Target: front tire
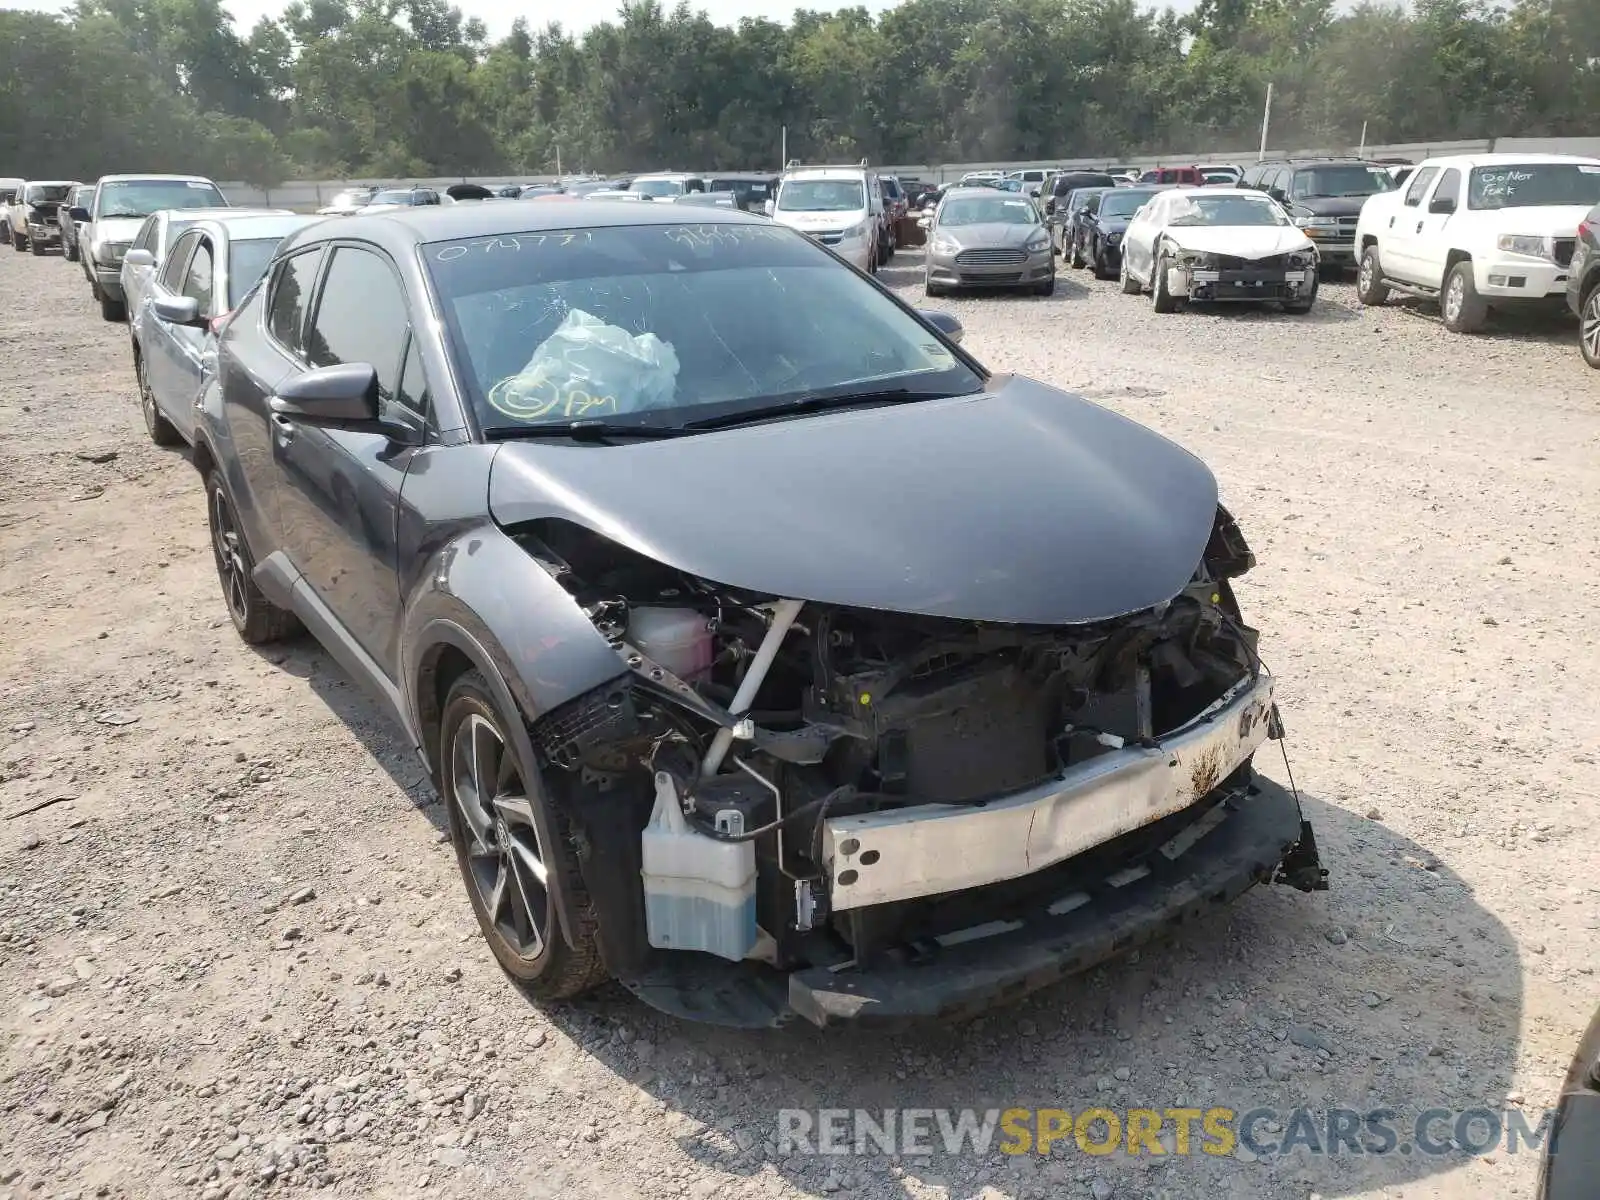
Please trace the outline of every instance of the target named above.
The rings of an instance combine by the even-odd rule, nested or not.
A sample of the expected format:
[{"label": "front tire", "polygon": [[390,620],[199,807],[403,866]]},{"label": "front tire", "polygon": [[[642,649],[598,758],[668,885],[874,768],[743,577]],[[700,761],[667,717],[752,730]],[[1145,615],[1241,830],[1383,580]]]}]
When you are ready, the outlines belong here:
[{"label": "front tire", "polygon": [[44,245],[35,239],[29,238],[29,250],[33,256],[44,256],[46,252]]},{"label": "front tire", "polygon": [[[457,861],[480,929],[500,966],[537,1000],[570,999],[609,979],[597,945],[595,916],[581,882],[564,817],[547,799],[536,765],[523,760],[507,725],[521,714],[502,714],[482,674],[470,670],[457,679],[448,692],[441,716],[439,778]],[[557,911],[564,912],[575,942],[568,944]]]},{"label": "front tire", "polygon": [[1034,290],[1037,295],[1044,297],[1048,297],[1054,294],[1056,286],[1056,280],[1053,275],[1050,279],[1036,286]]},{"label": "front tire", "polygon": [[1165,253],[1159,253],[1156,258],[1152,274],[1151,290],[1153,311],[1159,314],[1169,314],[1177,311],[1179,305],[1177,299],[1173,297],[1168,288],[1168,261]]},{"label": "front tire", "polygon": [[1078,237],[1074,235],[1071,246],[1069,261],[1070,266],[1075,269],[1081,269],[1087,264],[1083,254]]},{"label": "front tire", "polygon": [[294,615],[272,604],[253,580],[254,560],[240,528],[220,470],[213,468],[206,479],[209,521],[214,558],[225,603],[238,634],[247,644],[256,645],[282,640],[298,630],[298,622]]},{"label": "front tire", "polygon": [[1487,320],[1488,307],[1476,291],[1471,260],[1462,260],[1453,265],[1446,277],[1441,298],[1441,310],[1445,327],[1453,333],[1468,334],[1478,332]]},{"label": "front tire", "polygon": [[1361,305],[1374,307],[1385,305],[1391,293],[1383,281],[1380,255],[1376,244],[1371,244],[1364,249],[1358,268],[1357,285],[1357,295]]},{"label": "front tire", "polygon": [[11,235],[12,246],[15,251],[20,253],[27,249],[28,240],[24,234],[13,231]]},{"label": "front tire", "polygon": [[1319,282],[1314,279],[1312,283],[1310,294],[1297,300],[1283,303],[1281,308],[1286,314],[1297,315],[1304,315],[1311,311],[1315,303],[1320,287]]}]

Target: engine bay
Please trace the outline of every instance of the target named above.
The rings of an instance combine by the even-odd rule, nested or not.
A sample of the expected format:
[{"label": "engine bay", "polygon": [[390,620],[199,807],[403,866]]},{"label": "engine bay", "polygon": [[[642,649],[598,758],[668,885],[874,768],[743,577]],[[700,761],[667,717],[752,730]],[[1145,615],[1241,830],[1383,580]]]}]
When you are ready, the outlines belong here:
[{"label": "engine bay", "polygon": [[[1228,583],[1254,562],[1227,511],[1222,509],[1190,586],[1157,607],[1089,625],[1025,627],[843,608],[739,591],[676,571],[573,523],[545,519],[508,532],[568,592],[627,665],[618,679],[547,714],[530,728],[548,781],[574,825],[577,857],[601,921],[601,948],[616,975],[638,973],[660,951],[685,949],[791,969],[874,960],[996,912],[1035,902],[1043,882],[1026,876],[959,893],[834,911],[826,821],[933,805],[981,808],[1128,747],[1157,747],[1162,736],[1193,721],[1260,672],[1255,631],[1243,624]],[[1229,780],[1212,777],[1194,792],[1221,793]]]}]

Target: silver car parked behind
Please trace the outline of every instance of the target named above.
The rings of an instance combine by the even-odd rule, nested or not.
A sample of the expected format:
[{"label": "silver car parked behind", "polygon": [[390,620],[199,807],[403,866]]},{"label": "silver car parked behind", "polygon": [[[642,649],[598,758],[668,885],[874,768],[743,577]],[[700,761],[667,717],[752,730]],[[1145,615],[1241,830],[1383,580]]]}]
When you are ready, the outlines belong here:
[{"label": "silver car parked behind", "polygon": [[165,446],[192,439],[195,419],[194,403],[209,368],[217,332],[234,309],[261,278],[284,237],[323,218],[309,215],[257,213],[249,215],[228,213],[193,221],[173,240],[159,271],[149,280],[143,304],[130,315],[135,365],[144,417],[152,442]]},{"label": "silver car parked behind", "polygon": [[[169,249],[184,231],[196,223],[210,219],[218,210],[201,208],[162,209],[148,216],[123,258],[120,270],[120,279],[131,332],[137,337],[135,330],[150,280],[162,269]],[[294,216],[293,210],[273,208],[230,208],[226,211],[229,219],[236,216]]]},{"label": "silver car parked behind", "polygon": [[956,287],[994,287],[1027,288],[1045,296],[1054,293],[1055,266],[1050,237],[1034,201],[1021,194],[981,186],[950,189],[931,216],[923,218],[928,232],[924,290],[930,298]]}]

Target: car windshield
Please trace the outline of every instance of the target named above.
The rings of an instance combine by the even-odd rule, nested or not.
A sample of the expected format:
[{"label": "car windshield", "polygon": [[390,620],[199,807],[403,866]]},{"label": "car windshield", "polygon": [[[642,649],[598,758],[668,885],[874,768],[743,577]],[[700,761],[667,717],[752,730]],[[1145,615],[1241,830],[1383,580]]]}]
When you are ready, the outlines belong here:
[{"label": "car windshield", "polygon": [[337,193],[330,202],[330,207],[345,207],[364,206],[372,200],[374,193],[366,190],[348,190]]},{"label": "car windshield", "polygon": [[411,205],[415,203],[415,195],[410,189],[396,189],[377,192],[371,199],[370,203],[375,205],[380,204]]},{"label": "car windshield", "polygon": [[1100,218],[1131,217],[1136,211],[1158,193],[1151,191],[1138,191],[1127,189],[1109,189],[1102,195],[1098,211]]},{"label": "car windshield", "polygon": [[1394,182],[1389,173],[1380,167],[1362,164],[1311,167],[1294,173],[1290,194],[1293,198],[1314,198],[1366,196],[1394,189]]},{"label": "car windshield", "polygon": [[213,183],[196,180],[130,180],[108,182],[100,185],[97,217],[102,218],[144,218],[157,211],[168,209],[208,208],[227,207],[227,201]]},{"label": "car windshield", "polygon": [[1184,195],[1175,199],[1167,223],[1175,227],[1206,226],[1236,227],[1241,226],[1282,226],[1288,224],[1287,218],[1277,206],[1267,199],[1244,196],[1222,196]]},{"label": "car windshield", "polygon": [[969,226],[987,224],[1030,225],[1039,223],[1037,213],[1032,203],[1023,199],[1013,199],[1003,194],[992,197],[960,197],[947,200],[940,212],[938,224],[942,226]]},{"label": "car windshield", "polygon": [[655,197],[678,196],[686,190],[683,182],[678,180],[656,179],[634,180],[630,190],[640,194]]},{"label": "car windshield", "polygon": [[1476,168],[1469,174],[1468,207],[1474,209],[1495,209],[1538,206],[1591,206],[1600,202],[1600,164],[1578,163],[1534,163]]},{"label": "car windshield", "polygon": [[59,203],[66,200],[71,190],[72,184],[29,184],[25,192],[25,201],[29,204],[47,202]]},{"label": "car windshield", "polygon": [[801,212],[845,212],[858,211],[866,207],[864,187],[860,180],[848,179],[791,180],[782,184],[777,199],[777,208],[784,211]]},{"label": "car windshield", "polygon": [[253,238],[230,241],[228,262],[228,301],[230,308],[238,304],[264,273],[282,239],[278,238]]},{"label": "car windshield", "polygon": [[982,386],[980,377],[898,304],[802,235],[779,225],[686,223],[615,227],[486,237],[427,244],[423,259],[444,310],[448,337],[483,430],[501,436],[581,418],[617,418],[659,427],[754,410],[797,398],[909,389],[918,396],[966,394]]}]

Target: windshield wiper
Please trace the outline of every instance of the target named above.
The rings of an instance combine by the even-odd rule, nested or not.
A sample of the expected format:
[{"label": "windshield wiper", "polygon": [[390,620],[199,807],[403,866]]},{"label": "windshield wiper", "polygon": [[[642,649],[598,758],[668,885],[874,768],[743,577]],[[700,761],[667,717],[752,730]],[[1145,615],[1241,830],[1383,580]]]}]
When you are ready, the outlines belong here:
[{"label": "windshield wiper", "polygon": [[751,422],[818,411],[881,403],[905,403],[945,399],[966,393],[956,393],[900,387],[867,391],[823,394],[804,394],[778,403],[689,422],[683,428],[690,430],[708,430],[729,427]]},{"label": "windshield wiper", "polygon": [[519,426],[494,427],[483,431],[487,440],[512,440],[524,438],[569,438],[577,441],[606,442],[614,438],[658,439],[685,436],[688,431],[684,428],[629,424],[592,419],[581,419],[568,422]]}]

